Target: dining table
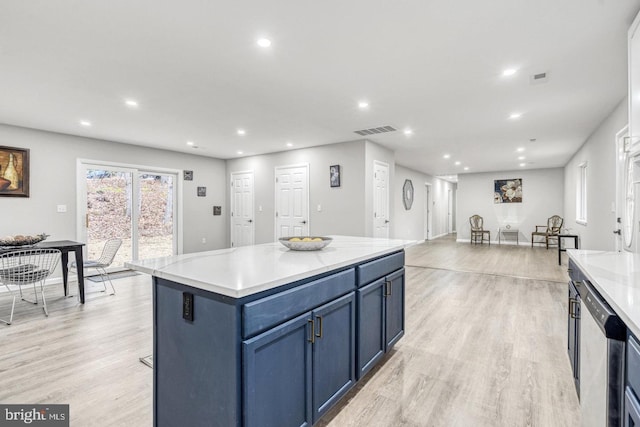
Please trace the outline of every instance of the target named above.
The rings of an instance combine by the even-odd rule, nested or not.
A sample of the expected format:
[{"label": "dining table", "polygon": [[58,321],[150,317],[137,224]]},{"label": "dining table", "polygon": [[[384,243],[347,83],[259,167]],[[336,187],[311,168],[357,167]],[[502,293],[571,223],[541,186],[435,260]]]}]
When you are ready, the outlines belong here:
[{"label": "dining table", "polygon": [[0,254],[27,249],[58,249],[61,253],[61,267],[63,278],[64,295],[68,297],[68,254],[74,251],[76,264],[79,268],[77,270],[78,288],[80,303],[85,304],[84,274],[83,267],[83,249],[85,243],[68,240],[60,240],[58,241],[43,241],[27,247],[0,247]]}]

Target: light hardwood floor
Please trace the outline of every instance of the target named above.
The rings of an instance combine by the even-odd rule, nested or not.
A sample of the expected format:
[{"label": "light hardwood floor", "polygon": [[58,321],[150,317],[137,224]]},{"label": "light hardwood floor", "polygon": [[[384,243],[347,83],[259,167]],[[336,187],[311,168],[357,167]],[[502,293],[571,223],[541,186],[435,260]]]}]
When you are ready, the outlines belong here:
[{"label": "light hardwood floor", "polygon": [[[376,368],[335,408],[318,424],[323,427],[362,426],[568,426],[579,425],[579,409],[566,353],[566,266],[558,267],[556,250],[507,246],[457,244],[449,237],[411,247],[407,253],[406,334],[380,366]],[[118,295],[92,294],[83,307],[73,299],[63,299],[58,286],[47,292],[50,314],[46,319],[39,308],[18,304],[14,325],[0,327],[0,403],[70,403],[72,426],[149,426],[152,422],[152,371],[137,360],[151,352],[152,341],[150,277],[142,275],[114,281]],[[0,317],[8,308],[6,295],[0,295]]]}]

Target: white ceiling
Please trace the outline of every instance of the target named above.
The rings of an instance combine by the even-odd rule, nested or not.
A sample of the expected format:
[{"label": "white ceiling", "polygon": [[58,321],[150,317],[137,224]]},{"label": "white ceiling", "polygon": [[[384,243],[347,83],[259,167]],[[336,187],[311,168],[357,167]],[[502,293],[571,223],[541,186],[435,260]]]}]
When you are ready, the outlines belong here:
[{"label": "white ceiling", "polygon": [[[288,141],[296,148],[362,139],[352,131],[389,124],[400,131],[368,138],[396,151],[397,163],[431,174],[456,174],[466,165],[473,172],[519,169],[516,148],[524,146],[527,168],[562,167],[597,126],[624,97],[627,89],[626,46],[627,29],[640,6],[640,0],[436,0],[377,0],[163,1],[1,0],[0,5],[0,122],[9,124],[180,151],[226,159],[242,156],[286,150]],[[529,75],[548,71],[550,78],[546,84],[530,85]],[[260,36],[272,39],[272,46],[266,50],[255,43]],[[517,75],[507,79],[500,74],[507,67],[518,67]],[[136,110],[124,106],[124,98],[134,98],[141,104]],[[357,109],[360,99],[370,102],[369,110]],[[523,113],[519,120],[507,119],[512,112]],[[79,126],[80,119],[92,121],[92,127]],[[405,127],[415,131],[409,138],[403,134]],[[237,128],[247,129],[246,136],[236,135]],[[198,150],[185,145],[188,140],[196,142]]]}]

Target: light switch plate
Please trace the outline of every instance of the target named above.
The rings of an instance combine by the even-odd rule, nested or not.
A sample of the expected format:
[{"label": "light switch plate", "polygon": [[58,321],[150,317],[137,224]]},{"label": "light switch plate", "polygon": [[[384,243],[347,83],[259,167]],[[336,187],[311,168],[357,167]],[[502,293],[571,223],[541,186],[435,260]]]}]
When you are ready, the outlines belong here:
[{"label": "light switch plate", "polygon": [[67,211],[67,205],[57,205],[57,212],[60,213],[66,213]]}]

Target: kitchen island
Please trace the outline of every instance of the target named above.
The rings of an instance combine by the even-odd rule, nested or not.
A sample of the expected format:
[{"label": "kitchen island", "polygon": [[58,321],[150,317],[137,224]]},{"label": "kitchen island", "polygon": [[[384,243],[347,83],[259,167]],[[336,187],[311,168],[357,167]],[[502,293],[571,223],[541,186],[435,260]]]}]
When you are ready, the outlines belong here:
[{"label": "kitchen island", "polygon": [[154,340],[154,426],[192,425],[226,426],[309,426],[315,423],[337,402],[381,359],[404,334],[404,249],[413,241],[333,236],[333,243],[319,251],[290,251],[277,242],[267,244],[175,256],[127,263],[127,267],[153,275]]}]

